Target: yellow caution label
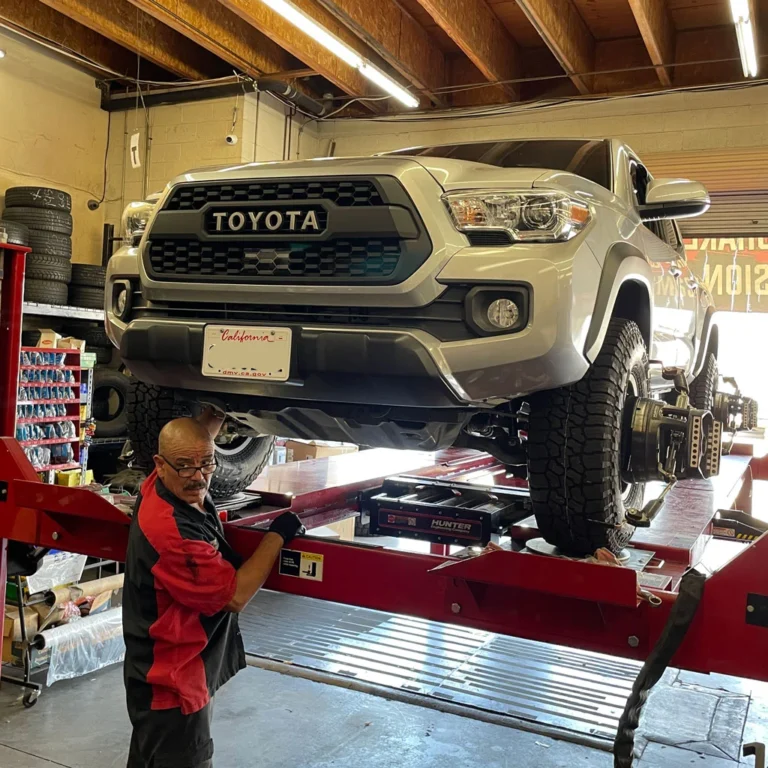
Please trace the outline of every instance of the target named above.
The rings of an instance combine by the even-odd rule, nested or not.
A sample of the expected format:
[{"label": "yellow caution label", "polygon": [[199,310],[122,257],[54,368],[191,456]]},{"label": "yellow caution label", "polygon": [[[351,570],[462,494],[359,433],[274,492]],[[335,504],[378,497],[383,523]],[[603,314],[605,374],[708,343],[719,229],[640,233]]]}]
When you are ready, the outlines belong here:
[{"label": "yellow caution label", "polygon": [[279,571],[281,575],[288,576],[316,581],[323,581],[323,564],[324,556],[318,554],[301,552],[296,550],[283,549],[280,554]]}]

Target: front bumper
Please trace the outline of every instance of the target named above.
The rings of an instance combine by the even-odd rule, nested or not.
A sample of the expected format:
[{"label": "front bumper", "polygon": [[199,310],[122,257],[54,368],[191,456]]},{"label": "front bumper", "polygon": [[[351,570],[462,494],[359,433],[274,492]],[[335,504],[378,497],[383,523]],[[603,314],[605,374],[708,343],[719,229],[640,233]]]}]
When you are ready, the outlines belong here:
[{"label": "front bumper", "polygon": [[454,257],[437,277],[444,293],[448,286],[491,286],[495,289],[524,285],[530,296],[528,325],[513,334],[446,341],[419,328],[392,327],[380,328],[283,322],[279,320],[254,322],[227,318],[233,325],[291,326],[294,340],[290,381],[282,383],[205,378],[201,373],[205,324],[222,319],[204,320],[203,306],[196,312],[173,302],[145,302],[144,308],[125,322],[118,318],[109,302],[117,280],[128,279],[138,288],[135,254],[119,253],[110,262],[107,290],[107,329],[127,366],[142,380],[159,386],[286,400],[443,408],[494,405],[538,391],[555,388],[581,379],[588,366],[582,353],[584,329],[573,328],[574,304],[579,302],[572,278],[549,259],[539,258],[531,245],[514,258],[514,283],[510,279],[509,249],[468,248]]}]

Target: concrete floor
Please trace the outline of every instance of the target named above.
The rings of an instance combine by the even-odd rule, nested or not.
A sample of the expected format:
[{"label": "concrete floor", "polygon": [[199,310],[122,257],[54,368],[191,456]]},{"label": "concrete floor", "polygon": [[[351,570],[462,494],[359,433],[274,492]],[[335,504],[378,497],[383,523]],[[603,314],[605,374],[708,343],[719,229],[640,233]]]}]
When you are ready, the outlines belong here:
[{"label": "concrete floor", "polygon": [[[492,768],[610,768],[614,763],[611,754],[504,727],[263,670],[247,668],[221,690],[217,698],[214,732],[217,768],[393,768]],[[7,685],[0,692],[0,767],[5,768],[122,768],[126,761],[130,728],[124,705],[121,669],[114,667],[79,680],[58,683],[44,693],[31,711],[21,708],[18,690]],[[646,748],[637,768],[734,768],[738,763],[653,741]],[[768,689],[723,678],[727,690],[753,696],[745,738],[765,740],[768,723]],[[686,676],[686,685],[717,687],[719,681],[701,676]]]}]

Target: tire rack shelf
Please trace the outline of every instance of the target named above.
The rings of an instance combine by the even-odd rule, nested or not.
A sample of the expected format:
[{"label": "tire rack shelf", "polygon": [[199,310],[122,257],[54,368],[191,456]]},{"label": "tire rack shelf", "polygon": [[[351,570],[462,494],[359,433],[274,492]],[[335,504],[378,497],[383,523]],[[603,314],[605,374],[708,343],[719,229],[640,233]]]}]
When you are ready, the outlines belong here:
[{"label": "tire rack shelf", "polygon": [[[49,472],[82,468],[84,459],[87,454],[83,451],[82,441],[81,402],[82,366],[80,364],[80,350],[21,346],[21,352],[55,353],[64,355],[64,365],[36,365],[28,364],[20,365],[19,377],[22,371],[55,371],[59,370],[72,372],[73,380],[69,382],[18,382],[18,386],[23,389],[45,386],[52,387],[58,386],[71,387],[75,394],[75,398],[58,398],[23,400],[17,400],[17,425],[69,422],[75,424],[75,433],[74,437],[32,439],[18,442],[22,448],[31,448],[41,446],[72,444],[75,462],[53,463],[34,470],[41,474]],[[62,416],[19,418],[19,408],[28,405],[61,405],[66,405],[66,414]]]},{"label": "tire rack shelf", "polygon": [[60,318],[93,320],[103,322],[104,318],[104,310],[93,309],[63,305],[54,305],[31,302],[25,302],[23,306],[23,312],[28,315],[43,316],[52,316]]}]

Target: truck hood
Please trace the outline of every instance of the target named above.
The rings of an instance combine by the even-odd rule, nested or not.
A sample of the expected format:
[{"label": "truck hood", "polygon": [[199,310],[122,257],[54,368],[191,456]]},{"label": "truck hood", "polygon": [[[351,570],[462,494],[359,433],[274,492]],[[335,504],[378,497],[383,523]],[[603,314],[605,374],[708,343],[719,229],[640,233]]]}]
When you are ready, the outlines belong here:
[{"label": "truck hood", "polygon": [[171,184],[195,181],[253,180],[257,179],[295,176],[326,176],[364,174],[388,174],[399,176],[408,168],[424,168],[445,191],[456,188],[481,187],[485,188],[519,186],[530,188],[539,177],[549,172],[544,169],[519,169],[499,168],[485,164],[456,160],[398,155],[390,156],[335,158],[317,158],[299,161],[256,162],[225,166],[204,167],[191,170],[175,178]]}]

